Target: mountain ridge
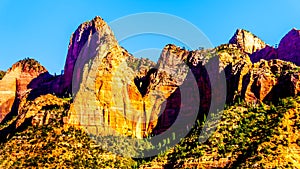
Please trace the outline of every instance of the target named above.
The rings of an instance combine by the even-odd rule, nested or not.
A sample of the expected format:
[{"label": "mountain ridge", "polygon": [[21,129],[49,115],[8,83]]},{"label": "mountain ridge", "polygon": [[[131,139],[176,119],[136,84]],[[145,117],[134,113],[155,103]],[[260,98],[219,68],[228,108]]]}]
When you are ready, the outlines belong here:
[{"label": "mountain ridge", "polygon": [[[11,139],[15,140],[14,136],[20,132],[31,132],[33,126],[35,132],[40,133],[39,128],[53,129],[58,136],[62,133],[77,127],[82,131],[101,136],[126,136],[140,138],[145,138],[167,132],[175,122],[179,122],[182,127],[177,129],[178,133],[184,133],[185,128],[194,128],[187,138],[198,131],[200,126],[211,110],[212,96],[218,96],[215,100],[221,106],[223,102],[229,107],[241,102],[247,105],[239,111],[246,116],[255,116],[255,105],[262,105],[263,109],[276,115],[271,105],[285,106],[282,102],[294,97],[297,101],[293,102],[291,116],[296,116],[300,86],[300,69],[299,65],[300,31],[293,29],[284,36],[277,48],[271,47],[249,31],[238,29],[229,42],[211,49],[195,50],[190,51],[172,44],[166,45],[162,50],[160,58],[157,63],[144,59],[137,59],[118,44],[111,29],[101,17],[96,17],[92,20],[81,24],[71,36],[63,75],[50,75],[48,71],[36,61],[32,59],[27,59],[17,62],[5,74],[0,83],[0,120],[3,127],[0,127],[1,140],[4,146],[6,142],[12,147]],[[180,96],[184,94],[180,87],[188,84],[194,84],[199,93],[190,88],[185,89],[190,96],[183,105]],[[218,78],[223,74],[225,75],[225,85],[220,84],[214,94],[212,88],[211,77]],[[256,165],[236,153],[237,158],[232,158],[233,161],[228,160],[229,166],[235,166],[238,160],[242,159],[248,167]],[[188,117],[195,117],[199,124],[195,126],[189,122]],[[255,139],[246,144],[254,143],[258,144],[257,149],[262,149],[263,144],[257,143]],[[189,102],[199,104],[198,113]],[[215,66],[214,72],[207,72],[210,64]],[[252,123],[241,117],[247,125],[255,128]],[[177,162],[167,160],[169,163],[180,166]],[[220,159],[218,155],[208,154],[216,159]],[[281,111],[286,114],[285,120],[290,120],[287,112]],[[225,149],[218,147],[220,155]],[[226,98],[223,97],[222,92],[226,92]],[[214,141],[208,140],[214,146]],[[290,139],[295,142],[294,138]]]}]

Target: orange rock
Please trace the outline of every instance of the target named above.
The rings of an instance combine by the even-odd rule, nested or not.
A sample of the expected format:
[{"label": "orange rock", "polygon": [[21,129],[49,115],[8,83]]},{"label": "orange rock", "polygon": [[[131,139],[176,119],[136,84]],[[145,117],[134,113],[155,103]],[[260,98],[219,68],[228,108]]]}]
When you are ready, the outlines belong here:
[{"label": "orange rock", "polygon": [[32,59],[25,59],[16,63],[9,69],[5,75],[1,81],[0,79],[0,122],[7,117],[8,114],[13,113],[13,115],[17,115],[18,105],[19,101],[20,103],[20,98],[30,90],[28,86],[32,80],[36,78],[40,75],[47,72],[47,70],[36,61]]},{"label": "orange rock", "polygon": [[259,62],[255,63],[253,68],[249,71],[248,75],[250,80],[248,84],[245,83],[244,88],[246,90],[245,99],[247,102],[268,101],[276,101],[280,98],[294,96],[300,91],[299,85],[300,81],[299,74],[299,68],[293,63],[275,59],[277,60],[272,60],[268,61],[262,60]]}]

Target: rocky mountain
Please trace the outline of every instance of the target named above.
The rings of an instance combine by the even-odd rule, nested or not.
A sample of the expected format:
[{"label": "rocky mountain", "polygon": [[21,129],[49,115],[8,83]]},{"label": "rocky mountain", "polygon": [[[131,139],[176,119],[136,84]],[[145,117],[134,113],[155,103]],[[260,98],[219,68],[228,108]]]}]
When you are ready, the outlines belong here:
[{"label": "rocky mountain", "polygon": [[[166,45],[162,50],[158,62],[154,63],[148,59],[136,58],[125,49],[119,45],[111,29],[101,17],[96,17],[92,20],[81,24],[71,36],[63,75],[50,75],[47,70],[36,61],[28,58],[15,63],[7,72],[0,72],[0,123],[1,146],[6,150],[22,143],[25,148],[32,143],[36,150],[45,153],[55,147],[58,153],[44,156],[43,160],[38,160],[37,166],[42,167],[44,162],[53,163],[52,155],[59,159],[59,153],[68,152],[69,156],[62,160],[68,159],[70,164],[74,165],[78,155],[77,148],[85,152],[80,156],[97,160],[92,163],[100,166],[99,157],[87,155],[89,151],[100,153],[96,144],[87,138],[82,132],[97,136],[127,136],[139,138],[144,138],[170,131],[176,133],[184,132],[187,128],[192,129],[188,136],[164,155],[153,160],[162,167],[189,167],[187,161],[194,161],[197,167],[209,167],[208,161],[218,163],[220,167],[235,167],[240,166],[253,168],[264,163],[262,160],[257,160],[253,153],[264,154],[263,147],[268,144],[273,151],[277,150],[272,141],[281,142],[283,136],[289,138],[291,146],[298,148],[298,134],[297,112],[299,108],[300,76],[300,52],[300,30],[292,29],[281,41],[278,48],[271,47],[249,31],[238,29],[227,45],[223,44],[213,49],[189,50],[170,44]],[[220,126],[209,140],[201,145],[193,144],[200,134],[199,132],[209,112],[216,112],[223,109],[226,104],[226,109]],[[13,151],[15,157],[8,160],[8,152],[0,151],[1,158],[5,158],[0,166],[11,165],[17,165],[18,159],[27,164],[34,161],[27,161],[21,151]],[[283,154],[276,152],[282,160],[287,158]],[[31,154],[30,159],[39,159],[38,155]],[[69,145],[63,139],[69,140],[77,145]],[[36,137],[29,134],[40,132],[41,136]],[[77,139],[85,138],[79,142],[74,141],[72,133]],[[267,141],[262,135],[266,133],[270,137]],[[127,164],[136,165],[131,158]],[[52,139],[58,146],[49,145]],[[37,142],[45,143],[45,150]],[[176,156],[182,152],[187,152],[187,155]],[[243,151],[252,153],[244,154],[246,158],[241,155]],[[268,162],[275,162],[268,155]],[[175,124],[179,124],[179,128],[170,127]],[[45,138],[50,139],[46,142],[41,141]],[[167,146],[168,141],[164,141],[163,145]],[[294,153],[293,158],[297,158],[298,154]],[[112,155],[109,159],[119,158]],[[287,125],[289,131],[283,131]],[[276,128],[281,133],[274,133]],[[90,144],[86,148],[83,144]],[[204,159],[204,155],[211,159]],[[67,150],[64,146],[71,148]],[[197,122],[194,126],[195,118]]]},{"label": "rocky mountain", "polygon": [[300,30],[296,30],[295,28],[288,32],[283,38],[280,42],[278,48],[278,59],[279,59],[292,62],[299,66],[300,64],[300,41]]},{"label": "rocky mountain", "polygon": [[269,60],[274,59],[278,59],[286,61],[292,62],[299,66],[300,64],[300,58],[299,60],[300,52],[299,54],[300,48],[300,43],[299,45],[300,37],[300,31],[294,28],[286,34],[282,39],[279,44],[278,48],[275,48],[267,45],[266,47],[256,52],[251,55],[251,60],[254,62],[260,61],[258,60],[262,59]]},{"label": "rocky mountain", "polygon": [[263,48],[265,48],[266,44],[259,38],[255,35],[248,31],[242,29],[238,29],[232,38],[230,39],[229,43],[232,44],[236,44],[238,48],[240,48],[245,52],[249,54],[251,54]]},{"label": "rocky mountain", "polygon": [[47,70],[36,61],[32,59],[26,59],[22,60],[13,65],[6,73],[4,77],[0,81],[0,122],[2,122],[5,118],[9,118],[12,116],[18,115],[18,107],[19,103],[24,95],[31,90],[32,90],[32,88],[27,86],[33,81],[31,80],[33,80],[42,74],[48,73],[47,72]]},{"label": "rocky mountain", "polygon": [[[122,134],[126,133],[140,138],[147,136],[153,129],[156,125],[161,106],[164,102],[176,89],[183,79],[178,79],[178,83],[169,77],[176,72],[168,73],[162,69],[169,64],[172,69],[177,70],[183,64],[178,64],[183,58],[187,56],[188,52],[183,56],[178,56],[176,53],[172,55],[173,62],[159,63],[156,67],[150,68],[146,68],[147,73],[137,73],[137,71],[132,69],[135,62],[128,66],[128,62],[132,57],[127,51],[119,46],[107,24],[100,18],[96,18],[87,24],[86,30],[100,30],[91,36],[92,42],[87,42],[87,44],[97,48],[93,50],[89,45],[86,50],[91,50],[95,52],[84,52],[78,56],[73,57],[81,60],[76,79],[80,80],[78,84],[80,84],[78,91],[71,107],[69,124],[85,126],[91,132],[95,132],[105,134]],[[76,40],[72,45],[79,46],[80,41]],[[182,49],[176,48],[177,53],[182,53]],[[163,59],[169,55],[162,54]],[[77,36],[78,29],[73,36]],[[149,61],[148,67],[153,64]],[[142,64],[140,66],[134,68],[142,68]],[[146,60],[141,59],[140,63]],[[99,22],[99,24],[94,24],[94,22]],[[88,117],[97,117],[92,119]],[[81,50],[85,51],[85,47]],[[177,62],[174,62],[178,57]]]}]

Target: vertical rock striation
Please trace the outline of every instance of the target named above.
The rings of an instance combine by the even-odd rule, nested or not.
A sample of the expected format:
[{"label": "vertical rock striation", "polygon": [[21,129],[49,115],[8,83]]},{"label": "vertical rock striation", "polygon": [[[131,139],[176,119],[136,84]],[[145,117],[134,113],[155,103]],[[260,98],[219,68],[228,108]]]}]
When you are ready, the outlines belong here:
[{"label": "vertical rock striation", "polygon": [[[117,44],[112,32],[105,22],[100,18],[97,17],[89,23],[84,24],[84,30],[81,25],[73,36],[69,52],[67,62],[73,66],[66,66],[66,71],[64,76],[71,76],[72,69],[74,70],[73,81],[78,80],[79,87],[71,109],[70,124],[79,124],[87,127],[87,129],[94,133],[111,134],[123,134],[132,135],[140,138],[146,136],[156,125],[157,117],[160,111],[160,108],[163,103],[183,80],[181,78],[175,81],[171,79],[178,70],[183,71],[179,69],[181,58],[176,59],[171,57],[168,59],[166,54],[162,54],[162,60],[155,68],[151,68],[144,76],[137,76],[136,71],[129,67],[127,63],[131,55]],[[89,39],[85,44],[73,37],[81,37],[80,39]],[[94,33],[90,30],[97,30]],[[182,49],[177,51],[184,52]],[[100,22],[95,25],[94,22]]]}]

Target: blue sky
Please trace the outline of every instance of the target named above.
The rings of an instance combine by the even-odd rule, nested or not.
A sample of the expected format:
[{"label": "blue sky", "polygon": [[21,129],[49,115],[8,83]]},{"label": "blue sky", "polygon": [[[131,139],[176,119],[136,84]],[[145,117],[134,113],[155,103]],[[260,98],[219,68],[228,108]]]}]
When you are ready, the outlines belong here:
[{"label": "blue sky", "polygon": [[[282,37],[293,27],[300,29],[300,0],[288,0],[284,1],[280,0],[266,1],[261,0],[243,1],[228,0],[224,1],[201,0],[179,1],[174,0],[148,1],[142,0],[138,1],[112,0],[108,1],[101,0],[89,1],[69,0],[71,1],[45,0],[17,1],[1,0],[0,5],[0,19],[1,23],[0,30],[1,37],[0,54],[1,59],[0,70],[6,70],[15,62],[26,57],[30,57],[37,60],[48,69],[51,73],[58,72],[63,69],[67,53],[67,49],[69,41],[71,35],[82,22],[90,20],[96,16],[101,16],[105,21],[110,22],[121,17],[126,15],[144,12],[160,12],[175,15],[184,19],[192,23],[201,30],[207,36],[214,46],[227,42],[234,33],[237,28],[241,28],[249,30],[271,45],[277,44]],[[158,37],[145,36],[133,38],[121,44],[131,52],[145,48],[157,48],[161,49],[167,43],[172,43],[174,41]]]}]

